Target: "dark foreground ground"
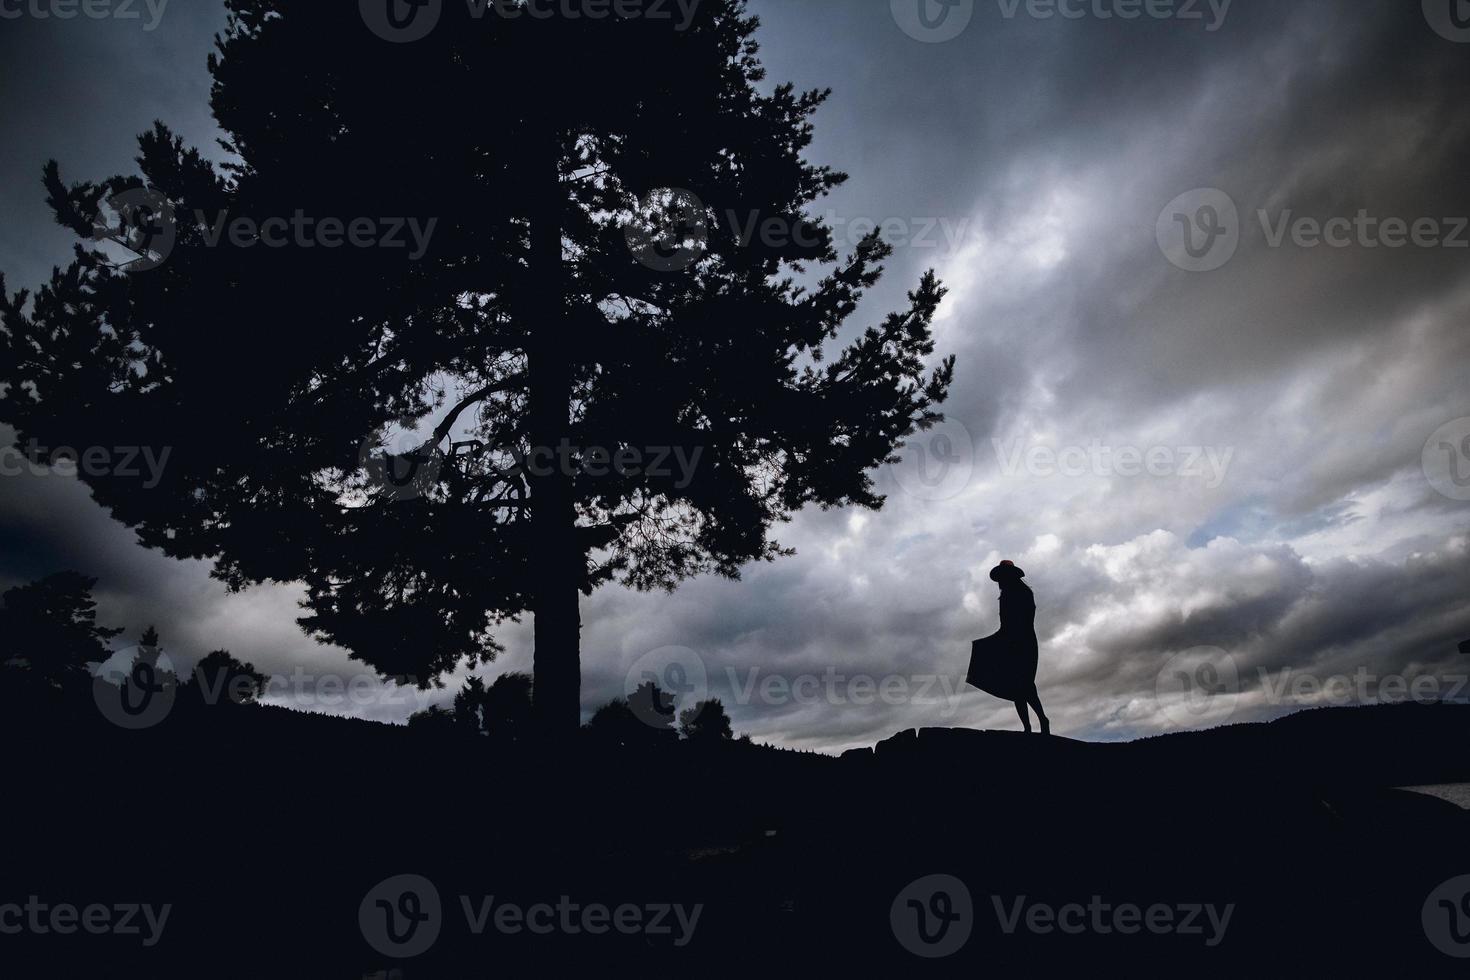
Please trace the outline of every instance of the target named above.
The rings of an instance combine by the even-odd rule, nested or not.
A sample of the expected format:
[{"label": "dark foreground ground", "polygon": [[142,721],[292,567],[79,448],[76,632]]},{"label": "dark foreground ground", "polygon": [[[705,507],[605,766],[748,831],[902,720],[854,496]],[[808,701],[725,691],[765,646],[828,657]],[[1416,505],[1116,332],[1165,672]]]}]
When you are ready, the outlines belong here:
[{"label": "dark foreground ground", "polygon": [[[133,733],[79,717],[5,729],[4,844],[0,861],[0,925],[11,933],[30,903],[48,906],[16,934],[0,934],[0,976],[387,977],[773,975],[1047,975],[1065,967],[1097,976],[1254,975],[1465,976],[1470,964],[1433,945],[1470,955],[1470,903],[1436,888],[1470,871],[1470,812],[1391,786],[1470,781],[1470,706],[1409,705],[1309,712],[1274,722],[1109,746],[961,729],[910,732],[839,759],[725,743],[706,749],[683,742],[643,751],[590,743],[561,761],[526,751],[266,708],[228,706]],[[65,903],[119,925],[128,905],[171,906],[161,930],[134,912],[133,928],[92,934],[49,910]]]}]

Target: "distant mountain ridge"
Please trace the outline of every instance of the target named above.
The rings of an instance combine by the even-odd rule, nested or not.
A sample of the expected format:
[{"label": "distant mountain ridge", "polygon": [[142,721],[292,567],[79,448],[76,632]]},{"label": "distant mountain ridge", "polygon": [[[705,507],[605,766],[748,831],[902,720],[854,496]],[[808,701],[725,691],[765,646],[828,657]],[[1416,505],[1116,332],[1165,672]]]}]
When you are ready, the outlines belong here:
[{"label": "distant mountain ridge", "polygon": [[1470,705],[1454,703],[1406,704],[1309,709],[1268,722],[1234,724],[1214,729],[1168,733],[1122,743],[1086,743],[1063,738],[965,729],[923,729],[900,732],[869,749],[851,749],[841,756],[846,764],[910,764],[921,758],[983,757],[989,765],[1009,769],[1045,764],[1052,774],[1059,768],[1095,777],[1098,772],[1143,770],[1166,779],[1176,766],[1210,768],[1222,773],[1251,768],[1264,782],[1305,781],[1314,785],[1351,785],[1362,788],[1470,782]]}]

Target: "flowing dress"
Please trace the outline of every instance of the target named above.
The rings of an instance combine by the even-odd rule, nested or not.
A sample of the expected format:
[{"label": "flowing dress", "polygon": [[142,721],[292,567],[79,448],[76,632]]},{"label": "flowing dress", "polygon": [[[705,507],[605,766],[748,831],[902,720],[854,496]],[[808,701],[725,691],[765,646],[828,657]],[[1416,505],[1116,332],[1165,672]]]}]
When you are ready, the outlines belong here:
[{"label": "flowing dress", "polygon": [[1024,701],[1034,693],[1038,661],[1038,643],[1034,628],[1036,606],[1033,593],[1028,586],[1018,583],[1002,590],[1000,600],[1000,630],[993,635],[974,641],[966,682],[972,686],[1007,701]]}]

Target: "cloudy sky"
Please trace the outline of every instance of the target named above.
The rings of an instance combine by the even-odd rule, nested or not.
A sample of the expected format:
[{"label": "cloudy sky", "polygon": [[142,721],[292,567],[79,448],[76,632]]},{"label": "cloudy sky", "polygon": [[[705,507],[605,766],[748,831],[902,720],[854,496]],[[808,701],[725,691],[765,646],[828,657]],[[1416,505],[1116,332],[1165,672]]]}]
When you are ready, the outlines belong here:
[{"label": "cloudy sky", "polygon": [[[803,513],[781,537],[799,556],[751,569],[742,582],[697,579],[669,597],[606,589],[584,603],[583,698],[588,710],[624,692],[626,678],[677,663],[692,689],[722,698],[740,730],[777,744],[837,751],[919,725],[1017,726],[1012,706],[956,687],[973,640],[999,625],[990,568],[1003,557],[1023,565],[1038,596],[1042,697],[1060,734],[1107,740],[1282,713],[1296,705],[1418,696],[1469,696],[1457,643],[1470,637],[1470,241],[1469,32],[1454,29],[1448,0],[1246,0],[1206,2],[959,0],[948,12],[935,0],[753,0],[771,79],[836,90],[819,117],[815,158],[853,174],[826,207],[849,241],[877,222],[898,250],[862,314],[875,319],[932,267],[951,289],[938,326],[940,348],[960,361],[946,425],[911,445],[903,465],[881,476],[890,501],[882,512]],[[1,19],[0,264],[12,289],[38,284],[72,247],[43,204],[39,170],[50,156],[74,179],[130,170],[136,135],[160,117],[196,146],[213,142],[205,59],[224,12],[215,2],[178,0],[134,18]],[[278,696],[345,713],[401,721],[423,698],[364,686],[354,698],[310,697],[316,679],[360,674],[345,652],[313,644],[295,626],[297,590],[268,586],[229,596],[201,562],[177,562],[143,550],[69,475],[22,472],[8,449],[0,485],[0,586],[70,567],[98,576],[103,621],[136,630],[156,622],[170,651],[186,661],[221,646],[283,678]],[[530,668],[529,623],[503,633],[509,651],[486,674]]]}]

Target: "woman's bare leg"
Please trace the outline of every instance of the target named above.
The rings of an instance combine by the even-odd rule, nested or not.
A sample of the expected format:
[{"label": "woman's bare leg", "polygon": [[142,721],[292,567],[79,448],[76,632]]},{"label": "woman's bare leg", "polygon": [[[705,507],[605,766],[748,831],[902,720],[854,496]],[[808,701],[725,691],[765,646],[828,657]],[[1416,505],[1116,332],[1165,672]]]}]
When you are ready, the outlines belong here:
[{"label": "woman's bare leg", "polygon": [[[1042,734],[1046,735],[1050,735],[1050,729],[1049,720],[1046,715],[1042,706],[1037,690],[1033,687],[1028,699],[1030,706],[1034,708],[1039,720]],[[1028,725],[1027,730],[1030,730]]]},{"label": "woman's bare leg", "polygon": [[1027,708],[1026,702],[1022,701],[1018,701],[1014,703],[1021,720],[1026,733],[1032,732],[1032,727]]}]

